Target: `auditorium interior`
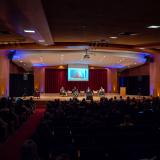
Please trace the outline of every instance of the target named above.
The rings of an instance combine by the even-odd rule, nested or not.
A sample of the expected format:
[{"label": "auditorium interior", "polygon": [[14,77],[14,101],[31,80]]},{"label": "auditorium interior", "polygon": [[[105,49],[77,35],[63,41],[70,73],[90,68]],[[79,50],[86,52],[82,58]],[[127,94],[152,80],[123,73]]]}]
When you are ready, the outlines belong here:
[{"label": "auditorium interior", "polygon": [[118,1],[112,0],[101,0],[97,1],[89,0],[31,0],[1,0],[0,3],[0,160],[117,160],[160,160],[160,19],[159,15],[160,7],[160,1],[135,0],[133,1],[124,0]]}]

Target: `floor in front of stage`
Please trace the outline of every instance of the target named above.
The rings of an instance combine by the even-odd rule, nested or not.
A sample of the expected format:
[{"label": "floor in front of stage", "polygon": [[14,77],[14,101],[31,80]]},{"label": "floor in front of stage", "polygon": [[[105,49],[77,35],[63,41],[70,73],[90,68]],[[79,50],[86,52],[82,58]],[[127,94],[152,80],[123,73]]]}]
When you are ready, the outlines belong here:
[{"label": "floor in front of stage", "polygon": [[[73,98],[72,95],[66,96],[60,96],[60,94],[58,93],[41,93],[40,98],[33,97],[34,100],[37,101],[44,101],[42,102],[52,101],[56,99],[60,99],[62,101],[66,101],[70,99],[71,98]],[[116,96],[118,100],[120,98],[120,94],[118,93],[107,93],[106,92],[105,97],[109,99],[112,98],[114,98]],[[136,97],[134,98],[138,98],[138,99],[143,97],[144,96],[130,95],[125,95],[127,96],[123,97],[124,99],[128,96],[131,98]],[[100,97],[98,95],[94,95],[93,98],[94,101],[99,101],[100,99]],[[76,98],[78,98],[78,100],[82,100],[83,98],[87,98],[86,97],[85,95],[80,95]],[[31,97],[26,97],[26,99],[30,98]]]}]

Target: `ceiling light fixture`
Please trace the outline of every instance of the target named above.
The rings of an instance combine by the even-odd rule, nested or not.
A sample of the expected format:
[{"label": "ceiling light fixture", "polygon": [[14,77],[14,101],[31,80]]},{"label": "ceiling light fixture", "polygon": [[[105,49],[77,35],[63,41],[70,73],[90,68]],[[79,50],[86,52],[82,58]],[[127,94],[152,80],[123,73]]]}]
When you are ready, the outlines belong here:
[{"label": "ceiling light fixture", "polygon": [[24,28],[24,32],[27,33],[35,33],[35,30],[25,29]]},{"label": "ceiling light fixture", "polygon": [[147,28],[152,29],[156,29],[160,28],[160,26],[158,25],[150,25],[152,26],[147,26]]},{"label": "ceiling light fixture", "polygon": [[37,40],[41,43],[45,42],[45,40],[41,39],[39,40]]},{"label": "ceiling light fixture", "polygon": [[113,36],[109,37],[109,38],[113,39],[117,39],[119,37]]},{"label": "ceiling light fixture", "polygon": [[146,48],[141,47],[138,49],[144,50]]}]

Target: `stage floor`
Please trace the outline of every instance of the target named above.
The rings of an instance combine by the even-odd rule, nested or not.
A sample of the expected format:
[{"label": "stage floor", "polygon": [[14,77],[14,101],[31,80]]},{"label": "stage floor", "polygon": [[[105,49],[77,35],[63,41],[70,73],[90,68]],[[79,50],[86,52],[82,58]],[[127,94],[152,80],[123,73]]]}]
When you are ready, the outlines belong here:
[{"label": "stage floor", "polygon": [[[32,97],[35,101],[52,101],[56,99],[60,99],[61,101],[65,101],[66,99],[66,101],[70,99],[70,98],[74,98],[71,96],[67,96],[63,97],[59,95],[61,94],[57,93],[41,93],[40,98]],[[116,96],[118,100],[120,98],[120,94],[118,93],[107,93],[106,92],[105,97],[110,98],[114,98],[114,96]],[[131,95],[125,95],[127,96],[123,97],[124,99],[128,96],[131,98],[132,98],[134,97],[139,99],[140,98],[145,97],[143,96]],[[99,101],[100,99],[101,98],[97,95],[95,95],[94,97],[93,95],[93,100],[95,101]],[[79,100],[83,100],[81,99],[86,98],[84,94],[82,97],[82,95],[77,97]],[[26,99],[30,98],[31,97],[26,97]],[[146,97],[148,97],[148,96],[144,96]]]}]

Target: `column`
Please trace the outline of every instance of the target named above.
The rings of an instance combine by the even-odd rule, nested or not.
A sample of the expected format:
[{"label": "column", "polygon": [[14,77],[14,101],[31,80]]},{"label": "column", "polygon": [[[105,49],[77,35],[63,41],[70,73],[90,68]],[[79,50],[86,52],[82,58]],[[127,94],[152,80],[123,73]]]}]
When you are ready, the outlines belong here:
[{"label": "column", "polygon": [[117,75],[117,69],[109,69],[108,67],[107,72],[107,88],[108,88],[107,92],[110,93],[117,93],[118,91],[117,86],[118,86],[117,82],[118,84]]},{"label": "column", "polygon": [[37,89],[41,92],[45,92],[45,68],[43,67],[34,67],[34,89]]},{"label": "column", "polygon": [[152,55],[154,56],[154,62],[151,62],[150,65],[150,69],[149,67],[150,71],[149,69],[150,75],[150,95],[156,96],[160,96],[160,55],[156,54]]},{"label": "column", "polygon": [[7,56],[7,51],[1,50],[0,53],[0,96],[9,96],[9,60]]}]

